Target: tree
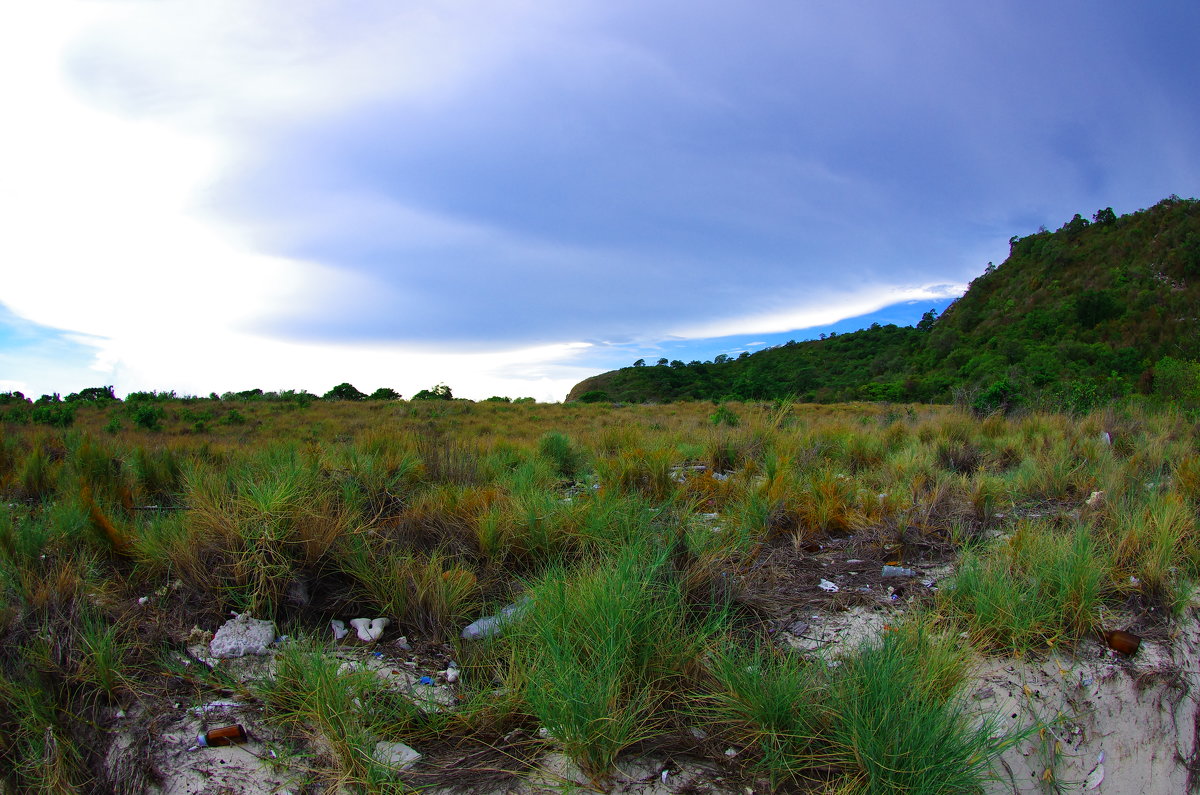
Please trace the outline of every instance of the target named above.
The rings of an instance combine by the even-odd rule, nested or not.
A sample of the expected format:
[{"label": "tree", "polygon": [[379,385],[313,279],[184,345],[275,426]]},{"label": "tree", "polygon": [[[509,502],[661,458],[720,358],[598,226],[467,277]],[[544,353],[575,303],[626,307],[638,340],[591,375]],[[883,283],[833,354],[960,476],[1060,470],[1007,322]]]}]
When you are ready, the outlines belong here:
[{"label": "tree", "polygon": [[664,357],[665,358],[659,358],[656,363],[656,366],[664,366],[668,365],[668,359]]},{"label": "tree", "polygon": [[1112,207],[1109,207],[1102,210],[1097,211],[1093,217],[1094,222],[1098,225],[1108,226],[1115,223],[1117,219]]},{"label": "tree", "polygon": [[342,383],[329,390],[322,398],[326,400],[352,400],[356,401],[365,399],[366,395],[361,392],[349,383]]},{"label": "tree", "polygon": [[917,323],[916,328],[921,331],[931,331],[937,319],[937,312],[933,309],[931,309],[923,314],[921,320]]},{"label": "tree", "polygon": [[401,398],[401,395],[391,388],[387,387],[380,387],[368,396],[368,400],[397,400]]},{"label": "tree", "polygon": [[421,390],[413,396],[412,400],[453,400],[452,392],[450,387],[444,384],[439,384],[429,389],[425,389]]},{"label": "tree", "polygon": [[77,393],[71,393],[65,398],[65,402],[69,403],[78,402],[94,402],[117,401],[113,386],[99,387],[86,388]]},{"label": "tree", "polygon": [[633,367],[644,367],[646,363],[644,358],[640,358],[633,363]]}]

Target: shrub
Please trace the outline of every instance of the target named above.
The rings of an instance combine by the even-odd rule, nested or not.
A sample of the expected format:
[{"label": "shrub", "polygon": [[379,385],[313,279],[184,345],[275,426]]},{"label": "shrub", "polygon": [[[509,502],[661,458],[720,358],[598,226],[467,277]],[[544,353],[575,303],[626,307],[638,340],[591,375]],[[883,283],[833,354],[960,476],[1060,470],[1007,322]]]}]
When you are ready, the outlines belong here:
[{"label": "shrub", "polygon": [[452,392],[450,387],[444,384],[439,384],[429,389],[422,389],[413,396],[412,400],[453,400]]},{"label": "shrub", "polygon": [[52,403],[46,403],[34,406],[31,416],[34,423],[63,428],[71,426],[75,418],[75,406],[70,404]]},{"label": "shrub", "polygon": [[150,402],[137,402],[132,409],[131,418],[134,424],[140,428],[151,431],[160,431],[165,412],[162,407]]},{"label": "shrub", "polygon": [[578,398],[579,402],[592,403],[609,402],[610,400],[608,393],[602,390],[590,390],[581,394]]},{"label": "shrub", "polygon": [[327,400],[349,400],[356,401],[366,399],[367,396],[361,392],[349,383],[341,383],[324,394],[322,399]]}]

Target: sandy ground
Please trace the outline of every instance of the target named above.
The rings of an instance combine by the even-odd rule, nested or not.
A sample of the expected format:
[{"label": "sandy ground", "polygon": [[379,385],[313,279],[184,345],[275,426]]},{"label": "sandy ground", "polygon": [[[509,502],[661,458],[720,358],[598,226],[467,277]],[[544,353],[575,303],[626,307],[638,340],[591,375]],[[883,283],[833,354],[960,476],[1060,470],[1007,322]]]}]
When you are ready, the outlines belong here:
[{"label": "sandy ground", "polygon": [[[1188,618],[1157,639],[1144,641],[1137,654],[1128,659],[1108,649],[1100,640],[1085,640],[1069,652],[1038,659],[980,659],[964,692],[973,713],[1005,730],[1024,731],[1025,736],[999,758],[987,795],[1082,792],[1148,795],[1200,792],[1200,623],[1196,601]],[[148,792],[163,795],[248,795],[252,793],[309,793],[308,761],[317,750],[298,753],[263,720],[257,706],[218,699],[205,702],[161,704],[113,717],[108,763],[120,792]],[[815,599],[795,603],[774,633],[779,642],[798,651],[836,655],[876,635],[903,612],[906,600],[890,600],[886,585],[874,584],[875,602],[848,604],[835,594],[813,588]],[[746,793],[746,785],[724,779],[738,774],[702,760],[652,755],[623,759],[606,792],[651,795],[674,793]],[[527,776],[498,783],[480,779],[478,784],[424,790],[431,793],[472,792],[520,795],[595,791],[567,758],[548,752]],[[382,660],[367,647],[338,652],[347,667],[372,669],[384,680],[417,692],[416,678],[425,673],[436,675],[437,659],[414,656],[414,661]],[[208,728],[241,722],[252,739],[242,746],[197,749],[196,735]],[[219,662],[236,681],[271,675],[270,656]],[[432,709],[454,700],[447,684],[440,683],[426,696]],[[909,589],[927,589],[933,581],[925,571],[908,583]],[[859,590],[850,573],[838,574],[844,590]],[[827,610],[815,606],[827,598]],[[193,656],[193,665],[207,664]],[[853,571],[866,568],[855,561]]]}]

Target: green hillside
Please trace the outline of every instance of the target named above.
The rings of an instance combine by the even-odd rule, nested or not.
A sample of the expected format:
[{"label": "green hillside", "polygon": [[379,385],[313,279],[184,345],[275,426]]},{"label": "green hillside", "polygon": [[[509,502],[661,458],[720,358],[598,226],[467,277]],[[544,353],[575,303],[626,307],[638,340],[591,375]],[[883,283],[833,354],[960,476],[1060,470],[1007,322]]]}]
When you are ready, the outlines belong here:
[{"label": "green hillside", "polygon": [[879,326],[820,340],[794,342],[730,360],[633,366],[591,377],[573,388],[568,398],[635,402],[689,399],[768,399],[792,396],[805,401],[885,400],[942,402],[964,395],[993,407],[1018,399],[1048,399],[1083,405],[1133,392],[1194,390],[1200,343],[1200,201],[1172,196],[1145,210],[1117,217],[1110,208],[1096,212],[1090,222],[1078,214],[1059,229],[1011,239],[1010,257],[999,266],[990,266],[940,318],[929,312],[916,327]]}]

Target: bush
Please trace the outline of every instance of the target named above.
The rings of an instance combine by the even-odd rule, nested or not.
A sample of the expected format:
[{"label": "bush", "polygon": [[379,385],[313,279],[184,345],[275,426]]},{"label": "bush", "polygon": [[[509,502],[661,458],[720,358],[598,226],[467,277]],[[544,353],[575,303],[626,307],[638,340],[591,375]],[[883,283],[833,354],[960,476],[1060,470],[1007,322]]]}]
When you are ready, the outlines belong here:
[{"label": "bush", "polygon": [[610,400],[608,393],[601,390],[589,390],[580,395],[578,399],[579,402],[590,403],[609,402]]},{"label": "bush", "polygon": [[1017,387],[1006,378],[1003,378],[994,382],[977,396],[972,405],[973,410],[978,416],[1000,411],[1007,414],[1011,411],[1022,401]]},{"label": "bush", "polygon": [[356,401],[366,399],[366,395],[358,390],[349,383],[341,383],[333,388],[323,395],[323,400],[349,400]]},{"label": "bush", "polygon": [[140,428],[151,431],[161,431],[161,423],[165,415],[165,411],[162,407],[149,402],[139,402],[132,408],[131,417],[134,424]]},{"label": "bush", "polygon": [[373,392],[368,397],[369,400],[399,400],[402,396],[393,389],[386,387],[382,387]]},{"label": "bush", "polygon": [[709,418],[710,423],[714,425],[725,425],[731,427],[737,427],[740,423],[740,417],[725,405],[721,405],[717,409]]},{"label": "bush", "polygon": [[439,384],[429,389],[425,389],[421,390],[413,396],[412,400],[453,400],[452,392],[450,387],[444,384]]},{"label": "bush", "polygon": [[35,405],[32,411],[32,421],[37,424],[49,425],[53,427],[66,428],[73,424],[75,416],[75,409],[74,405],[55,403],[46,403],[39,405]]}]

